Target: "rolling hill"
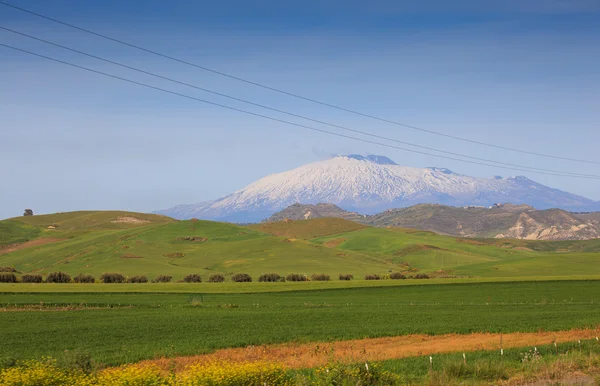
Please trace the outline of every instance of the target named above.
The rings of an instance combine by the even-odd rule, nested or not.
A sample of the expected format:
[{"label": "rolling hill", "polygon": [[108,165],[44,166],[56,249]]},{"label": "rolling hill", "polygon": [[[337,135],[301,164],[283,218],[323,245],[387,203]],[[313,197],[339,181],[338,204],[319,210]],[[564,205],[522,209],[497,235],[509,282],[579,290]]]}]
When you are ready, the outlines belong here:
[{"label": "rolling hill", "polygon": [[175,281],[190,273],[199,273],[205,281],[211,273],[249,273],[255,278],[262,273],[275,272],[284,275],[291,273],[327,273],[335,279],[339,273],[350,273],[358,277],[371,273],[405,272],[408,276],[422,271],[440,277],[467,276],[488,277],[600,275],[600,240],[576,241],[544,241],[459,238],[405,228],[376,228],[343,219],[320,218],[306,220],[256,224],[247,227],[226,223],[192,220],[178,221],[162,216],[123,212],[74,212],[43,216],[23,217],[0,221],[0,267],[13,267],[20,273],[47,273],[60,270],[71,274],[88,273],[98,276],[106,272],[117,272],[126,275],[147,275],[150,279],[159,274],[172,275]]},{"label": "rolling hill", "polygon": [[[600,213],[571,213],[559,209],[537,210],[531,206],[505,204],[489,207],[456,207],[433,204],[421,204],[406,208],[392,209],[377,214],[365,216],[352,212],[348,212],[332,204],[305,205],[295,204],[271,216],[265,222],[275,222],[284,219],[298,220],[323,217],[322,213],[333,218],[345,218],[375,227],[401,227],[428,230],[443,234],[464,237],[482,237],[539,240],[583,240],[600,238]],[[326,208],[320,211],[314,208]]]}]

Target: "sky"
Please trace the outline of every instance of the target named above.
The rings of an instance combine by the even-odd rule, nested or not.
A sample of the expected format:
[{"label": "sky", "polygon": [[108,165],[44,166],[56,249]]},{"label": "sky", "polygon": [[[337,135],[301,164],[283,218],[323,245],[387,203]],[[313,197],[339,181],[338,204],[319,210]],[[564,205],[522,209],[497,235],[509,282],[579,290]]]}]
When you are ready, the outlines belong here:
[{"label": "sky", "polygon": [[[208,68],[349,109],[433,131],[530,151],[600,162],[600,0],[414,1],[194,1],[190,0],[130,2],[111,0],[6,0],[11,4]],[[340,154],[378,154],[388,156],[400,165],[419,167],[446,167],[458,173],[482,177],[523,175],[547,185],[600,201],[600,181],[538,174],[472,164],[393,149],[296,127],[109,78],[0,46],[0,219],[21,215],[26,207],[37,213],[92,209],[114,209],[146,212],[219,198],[265,176]],[[193,85],[297,114],[386,137],[481,158],[567,172],[600,174],[598,165],[539,157],[476,145],[381,122],[276,93],[131,48],[0,5],[0,26]],[[0,29],[0,43],[12,46],[193,97],[347,135],[343,130],[291,117],[139,73],[23,37]]]}]

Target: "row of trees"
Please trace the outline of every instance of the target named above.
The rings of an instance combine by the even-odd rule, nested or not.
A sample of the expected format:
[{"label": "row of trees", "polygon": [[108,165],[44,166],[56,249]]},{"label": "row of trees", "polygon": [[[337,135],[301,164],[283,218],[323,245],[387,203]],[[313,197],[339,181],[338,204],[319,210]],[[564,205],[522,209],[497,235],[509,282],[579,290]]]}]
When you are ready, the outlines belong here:
[{"label": "row of trees", "polygon": [[[0,269],[0,283],[15,283],[19,282],[24,283],[94,283],[98,280],[93,276],[88,274],[79,274],[73,278],[68,273],[58,272],[49,273],[45,279],[39,274],[23,274],[20,278],[15,274],[16,270]],[[168,275],[159,275],[150,280],[146,275],[125,276],[119,273],[104,273],[99,277],[99,282],[106,283],[168,283],[172,281],[172,276]],[[259,276],[258,282],[280,282],[331,281],[331,276],[323,273],[310,275],[310,277],[302,273],[293,273],[284,277],[276,273],[267,273]],[[397,272],[383,275],[377,274],[368,274],[364,276],[364,280],[383,280],[390,279],[395,280],[408,278],[403,274]],[[236,282],[253,282],[252,277],[246,273],[237,273],[231,276],[231,281]],[[185,276],[181,282],[192,283],[199,283],[203,281],[199,274],[190,274]],[[207,282],[216,283],[224,282],[226,279],[225,275],[220,273],[214,273],[208,277]],[[353,274],[339,274],[338,278],[343,281],[354,280]],[[421,273],[410,278],[418,279],[428,279],[429,276]]]}]

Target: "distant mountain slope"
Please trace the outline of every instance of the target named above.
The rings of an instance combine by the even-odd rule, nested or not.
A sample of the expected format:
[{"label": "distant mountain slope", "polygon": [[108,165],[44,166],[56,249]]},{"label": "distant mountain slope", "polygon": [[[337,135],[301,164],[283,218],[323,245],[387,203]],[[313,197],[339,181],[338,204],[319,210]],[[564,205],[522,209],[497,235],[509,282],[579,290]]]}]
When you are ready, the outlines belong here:
[{"label": "distant mountain slope", "polygon": [[359,221],[367,216],[352,212],[348,212],[333,204],[321,203],[315,205],[309,204],[302,204],[296,203],[280,211],[275,213],[264,222],[273,222],[282,221],[287,219],[292,220],[299,220],[319,218],[341,218],[353,221]]},{"label": "distant mountain slope", "polygon": [[[392,209],[374,215],[364,216],[353,212],[349,212],[330,204],[306,205],[295,204],[271,216],[266,222],[277,222],[283,219],[296,220],[322,217],[341,218],[377,227],[397,227],[427,230],[442,234],[465,237],[485,237],[539,240],[584,240],[600,238],[600,212],[575,214],[558,209],[537,210],[530,206],[506,204],[490,207],[454,207],[435,204],[420,204],[406,208]],[[313,212],[313,208],[327,208],[327,211]],[[322,212],[325,216],[320,216]]]},{"label": "distant mountain slope", "polygon": [[531,205],[539,209],[558,208],[574,211],[589,211],[600,210],[600,203],[580,196],[541,185],[525,177],[507,177],[478,178],[461,175],[444,168],[415,168],[399,166],[387,157],[350,155],[336,157],[328,160],[311,163],[286,172],[267,176],[231,194],[214,201],[190,205],[183,205],[157,212],[180,219],[196,218],[239,222],[258,222],[295,203],[307,204],[332,203],[346,210],[369,214],[381,212],[387,209],[403,207],[423,203],[435,203],[458,206],[469,205],[490,205],[497,202]]},{"label": "distant mountain slope", "polygon": [[391,210],[365,218],[364,223],[375,226],[412,227],[455,236],[509,238],[537,240],[579,240],[592,239],[600,237],[600,221],[582,218],[577,215],[558,209],[538,210],[525,205],[504,205],[500,207],[486,208],[465,208],[426,204],[411,207]]}]

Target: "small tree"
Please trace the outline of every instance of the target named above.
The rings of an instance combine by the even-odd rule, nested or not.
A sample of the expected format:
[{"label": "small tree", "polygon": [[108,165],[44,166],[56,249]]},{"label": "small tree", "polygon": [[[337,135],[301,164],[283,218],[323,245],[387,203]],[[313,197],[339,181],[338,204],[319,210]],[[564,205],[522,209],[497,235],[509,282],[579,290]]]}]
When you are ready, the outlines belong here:
[{"label": "small tree", "polygon": [[245,273],[237,273],[239,274],[234,274],[231,279],[232,279],[233,282],[252,282],[252,279],[250,275]]},{"label": "small tree", "polygon": [[209,276],[208,282],[214,283],[218,283],[226,281],[224,275],[219,273],[216,273]]},{"label": "small tree", "polygon": [[186,275],[183,279],[184,282],[189,283],[198,283],[202,282],[201,276],[198,274],[188,274],[190,275]]},{"label": "small tree", "polygon": [[33,216],[33,212],[32,209],[25,209],[23,216]]},{"label": "small tree", "polygon": [[42,275],[38,274],[25,274],[21,276],[21,282],[24,283],[41,283],[43,282],[43,278]]},{"label": "small tree", "polygon": [[71,281],[71,276],[66,273],[62,272],[52,272],[47,275],[46,280],[47,283],[70,283]]},{"label": "small tree", "polygon": [[159,274],[152,282],[155,283],[166,283],[171,282],[172,278],[172,276]]}]

